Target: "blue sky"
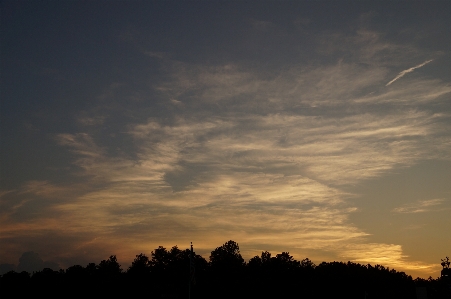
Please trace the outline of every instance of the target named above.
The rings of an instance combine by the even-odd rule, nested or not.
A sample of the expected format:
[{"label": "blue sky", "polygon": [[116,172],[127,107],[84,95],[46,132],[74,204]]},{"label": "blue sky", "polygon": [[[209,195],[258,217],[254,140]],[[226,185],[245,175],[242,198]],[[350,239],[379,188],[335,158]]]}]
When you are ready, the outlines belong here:
[{"label": "blue sky", "polygon": [[30,2],[4,1],[1,5],[1,53],[0,264],[17,264],[23,252],[34,251],[45,261],[65,267],[99,261],[114,253],[123,265],[129,264],[137,253],[148,253],[160,245],[185,247],[192,241],[197,252],[207,258],[212,249],[231,239],[238,242],[245,259],[266,250],[274,252],[288,251],[298,259],[309,258],[316,262],[336,260],[380,264],[420,277],[438,276],[441,259],[450,254],[451,242],[447,235],[451,202],[451,65],[450,4],[445,1],[390,2],[386,1],[303,1],[299,2],[149,1],[44,1]]}]

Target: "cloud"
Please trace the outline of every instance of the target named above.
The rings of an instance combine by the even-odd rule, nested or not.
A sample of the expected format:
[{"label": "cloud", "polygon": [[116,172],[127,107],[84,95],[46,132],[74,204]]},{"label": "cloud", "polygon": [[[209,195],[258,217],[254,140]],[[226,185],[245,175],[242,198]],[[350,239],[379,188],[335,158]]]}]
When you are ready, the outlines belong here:
[{"label": "cloud", "polygon": [[428,60],[424,62],[423,63],[416,66],[408,69],[401,72],[392,80],[385,85],[388,86],[392,84],[392,83],[401,78],[406,74],[412,72],[416,69],[420,68],[434,60]]},{"label": "cloud", "polygon": [[[153,117],[122,125],[122,133],[130,137],[135,155],[112,152],[95,130],[57,135],[56,141],[73,153],[78,177],[86,178],[86,184],[56,185],[48,181],[29,181],[21,190],[28,199],[42,197],[60,199],[49,206],[37,208],[27,221],[8,224],[2,227],[2,236],[37,236],[46,231],[57,235],[68,233],[79,238],[73,241],[73,255],[99,250],[105,244],[121,252],[113,252],[125,260],[132,260],[137,251],[160,245],[194,241],[204,252],[227,239],[238,240],[250,255],[259,252],[250,250],[260,244],[282,244],[280,250],[288,250],[301,256],[316,250],[326,251],[361,261],[384,262],[376,257],[383,249],[386,263],[399,263],[400,247],[377,244],[344,250],[339,244],[361,244],[369,234],[349,222],[349,216],[357,210],[345,201],[353,195],[343,191],[340,186],[359,183],[363,180],[381,175],[400,165],[412,165],[426,154],[443,158],[451,144],[439,141],[448,138],[445,122],[450,116],[408,105],[398,109],[398,103],[417,103],[437,101],[450,90],[443,82],[433,81],[416,90],[417,83],[411,83],[405,90],[368,92],[387,75],[384,69],[342,63],[308,69],[292,68],[264,78],[252,69],[230,65],[220,67],[182,66],[175,68],[170,81],[158,86],[161,96],[186,107],[188,112],[162,117]],[[419,91],[412,101],[412,90]],[[35,215],[47,215],[45,221]],[[102,124],[90,123],[91,128]],[[34,202],[26,201],[22,207]]]},{"label": "cloud", "polygon": [[364,244],[360,243],[361,244],[348,244],[340,248],[340,255],[343,260],[350,260],[356,262],[373,264],[373,266],[378,264],[386,267],[389,266],[393,269],[394,268],[399,271],[414,271],[418,273],[430,271],[435,265],[422,262],[414,261],[409,260],[409,257],[403,254],[402,246],[394,244],[368,243]]},{"label": "cloud", "polygon": [[[438,111],[425,104],[440,105],[451,91],[449,84],[440,80],[411,79],[401,88],[394,90],[379,88],[402,51],[409,50],[404,46],[385,42],[380,33],[360,29],[356,34],[345,39],[337,34],[331,42],[323,45],[326,55],[350,48],[357,52],[354,60],[340,58],[325,64],[306,63],[265,70],[259,66],[234,62],[212,65],[158,59],[166,71],[159,80],[146,87],[149,92],[136,101],[138,109],[124,111],[122,105],[110,105],[123,95],[125,101],[135,94],[135,87],[114,83],[102,90],[92,111],[81,111],[76,121],[82,125],[79,131],[56,134],[55,141],[73,154],[74,180],[64,184],[43,180],[28,181],[17,191],[0,191],[2,210],[1,239],[30,241],[70,235],[67,245],[71,252],[60,254],[61,259],[113,250],[122,259],[131,261],[135,254],[161,245],[188,244],[191,240],[205,253],[229,239],[238,240],[250,257],[270,248],[293,252],[300,256],[310,253],[319,259],[320,250],[344,259],[397,265],[408,264],[409,257],[403,256],[401,245],[367,242],[371,235],[348,220],[358,209],[347,200],[355,195],[345,192],[347,187],[390,172],[399,167],[408,167],[425,158],[451,159],[450,119],[446,111]],[[395,208],[396,213],[415,213],[440,204],[442,200],[430,200]],[[121,138],[118,142],[105,137],[106,127]],[[400,73],[389,85],[409,72],[430,62],[426,62]],[[171,57],[151,50],[147,55],[159,58]],[[268,30],[270,24],[258,22],[254,26]],[[18,199],[12,206],[6,199],[13,196]],[[115,113],[129,117],[106,117]]]},{"label": "cloud", "polygon": [[[57,135],[58,143],[69,148],[75,155],[74,164],[84,171],[79,174],[94,180],[100,187],[83,186],[83,193],[53,206],[59,216],[54,221],[64,221],[64,230],[76,233],[90,233],[90,238],[113,243],[113,238],[127,239],[131,245],[127,254],[133,257],[134,249],[147,244],[193,241],[202,249],[222,243],[225,236],[238,240],[246,240],[243,245],[278,243],[297,250],[298,254],[312,250],[338,251],[338,243],[357,244],[369,235],[349,222],[349,215],[357,210],[344,201],[349,195],[336,186],[357,183],[362,180],[382,175],[399,165],[412,165],[426,153],[433,155],[438,138],[447,132],[440,123],[449,116],[407,106],[400,110],[393,105],[411,98],[410,90],[379,92],[368,95],[359,92],[378,84],[386,74],[382,68],[367,68],[342,62],[335,65],[304,70],[293,68],[264,79],[253,70],[231,65],[211,68],[178,64],[171,81],[156,88],[169,100],[184,105],[190,113],[173,115],[169,121],[154,117],[124,126],[124,132],[132,138],[137,159],[124,155],[111,154],[95,132]],[[418,101],[435,101],[448,92],[441,81],[435,81],[417,93]],[[399,263],[399,247],[386,247],[387,261]],[[358,260],[382,261],[369,256],[355,250],[345,254]],[[44,194],[48,185],[34,183],[27,189],[44,188],[34,193]],[[98,243],[85,241],[76,246],[81,250]],[[211,112],[211,107],[221,107],[216,114]],[[376,110],[373,105],[383,105]],[[343,114],[333,112],[343,109]]]},{"label": "cloud", "polygon": [[161,59],[165,58],[166,54],[163,52],[144,51],[144,54],[150,57]]},{"label": "cloud", "polygon": [[14,271],[16,270],[16,266],[13,264],[0,264],[0,275],[2,275],[10,271]]},{"label": "cloud", "polygon": [[[131,243],[147,243],[148,237],[157,242],[168,242],[168,234],[172,240],[188,241],[191,237],[202,249],[221,243],[224,236],[247,241],[242,244],[262,243],[267,244],[274,242],[297,249],[299,253],[316,249],[331,251],[339,243],[355,243],[368,235],[348,222],[348,216],[356,210],[346,205],[344,199],[350,195],[328,184],[344,184],[379,175],[400,163],[413,164],[421,147],[417,140],[434,133],[434,114],[409,110],[382,118],[376,115],[368,114],[337,118],[333,116],[329,118],[297,115],[275,114],[228,118],[214,117],[198,120],[194,118],[178,118],[167,125],[156,119],[129,126],[128,132],[134,139],[137,146],[139,161],[109,155],[87,134],[60,136],[61,143],[72,148],[81,158],[73,162],[84,169],[86,175],[102,181],[106,188],[88,191],[74,201],[60,204],[54,207],[64,218],[66,225],[76,231],[92,232],[107,239],[113,236],[127,236]],[[193,231],[202,231],[202,239],[198,238]],[[185,182],[178,182],[182,176],[190,176]],[[175,179],[169,180],[168,173]]]},{"label": "cloud", "polygon": [[38,254],[32,251],[28,251],[30,252],[24,252],[20,258],[19,259],[19,263],[17,267],[17,271],[20,272],[25,271],[31,273],[38,271],[40,271],[45,268],[50,268],[54,270],[59,270],[59,265],[56,263],[52,262],[44,261],[40,258]]},{"label": "cloud", "polygon": [[[220,111],[215,116],[199,114],[199,118],[212,120],[212,125],[218,119],[227,120],[222,131],[212,127],[200,153],[210,148],[212,153],[240,153],[241,158],[255,156],[254,162],[261,161],[260,166],[278,164],[303,164],[304,169],[311,171],[325,179],[345,182],[353,179],[357,180],[377,175],[397,165],[414,163],[423,151],[430,153],[437,151],[428,146],[437,147],[442,146],[440,142],[424,143],[424,138],[445,134],[441,122],[450,118],[446,115],[418,109],[415,105],[435,101],[451,91],[450,87],[442,82],[414,82],[404,89],[396,91],[378,91],[369,95],[359,94],[361,90],[376,89],[375,84],[386,75],[381,68],[363,68],[359,66],[342,63],[334,66],[316,68],[307,71],[291,69],[269,78],[264,79],[250,71],[228,66],[214,68],[179,68],[171,82],[172,90],[164,89],[169,94],[202,111],[212,105],[212,109]],[[186,99],[184,93],[197,93],[196,103]],[[196,112],[190,112],[189,123],[196,123]],[[202,147],[198,146],[190,149],[197,151]],[[412,104],[401,107],[397,105],[405,103]],[[269,153],[275,158],[269,162]],[[190,74],[185,74],[187,69],[191,69]],[[229,111],[238,112],[232,115]]]},{"label": "cloud", "polygon": [[433,211],[435,206],[443,204],[444,200],[445,199],[429,199],[431,200],[426,200],[418,201],[414,203],[404,205],[400,207],[398,207],[392,210],[392,212],[399,213],[419,213]]},{"label": "cloud", "polygon": [[92,117],[86,116],[85,116],[78,118],[76,121],[85,126],[87,126],[102,125],[105,119],[105,117],[103,116]]},{"label": "cloud", "polygon": [[30,251],[26,252],[25,251],[19,259],[19,264],[17,267],[18,272],[26,271],[30,273],[42,270],[44,267],[44,262],[39,256],[36,252]]}]

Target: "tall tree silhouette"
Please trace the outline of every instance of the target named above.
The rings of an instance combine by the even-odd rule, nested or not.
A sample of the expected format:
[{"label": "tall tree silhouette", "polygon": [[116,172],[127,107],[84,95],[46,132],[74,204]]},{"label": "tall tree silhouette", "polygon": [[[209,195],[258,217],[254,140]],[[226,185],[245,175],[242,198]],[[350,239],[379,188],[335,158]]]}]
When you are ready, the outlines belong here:
[{"label": "tall tree silhouette", "polygon": [[150,260],[145,254],[141,253],[140,254],[136,256],[130,267],[128,268],[127,273],[128,275],[135,276],[148,276],[149,273],[150,275]]},{"label": "tall tree silhouette", "polygon": [[229,241],[212,251],[210,257],[210,261],[211,267],[224,270],[233,270],[231,269],[237,270],[244,266],[245,264],[244,260],[241,255],[239,249],[239,245],[235,242],[229,239]]},{"label": "tall tree silhouette", "polygon": [[111,278],[117,278],[122,272],[122,270],[120,264],[119,264],[115,255],[111,255],[107,260],[102,260],[98,266],[97,269],[98,267],[99,274],[100,272],[102,276],[107,276]]},{"label": "tall tree silhouette", "polygon": [[210,257],[210,282],[209,284],[211,288],[224,297],[236,296],[236,294],[242,292],[244,281],[242,280],[245,263],[240,253],[239,246],[235,241],[229,240],[221,246],[212,251]]}]

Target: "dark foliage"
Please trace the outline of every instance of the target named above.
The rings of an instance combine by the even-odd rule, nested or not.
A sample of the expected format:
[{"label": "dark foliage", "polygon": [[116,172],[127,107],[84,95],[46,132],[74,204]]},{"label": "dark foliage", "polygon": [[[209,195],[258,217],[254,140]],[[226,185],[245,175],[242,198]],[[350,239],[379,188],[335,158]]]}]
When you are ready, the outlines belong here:
[{"label": "dark foliage", "polygon": [[[148,298],[188,298],[188,294],[193,298],[378,298],[417,298],[417,293],[426,293],[429,299],[451,298],[451,280],[449,274],[449,259],[442,260],[442,277],[435,279],[414,279],[404,273],[378,265],[365,265],[349,262],[326,262],[316,265],[307,258],[300,261],[295,260],[287,251],[273,256],[266,251],[252,258],[246,264],[242,257],[237,243],[231,240],[212,251],[208,263],[201,255],[192,254],[190,249],[182,250],[175,246],[168,250],[161,246],[151,252],[150,257],[142,253],[138,254],[127,271],[123,271],[114,254],[98,264],[91,263],[86,266],[74,265],[65,270],[55,271],[47,268],[32,274],[25,272],[18,273],[11,271],[0,277],[0,285],[1,295],[9,294],[20,297],[42,295],[48,298],[65,296],[102,297],[139,297],[144,296]],[[192,280],[193,266],[196,274]]]}]

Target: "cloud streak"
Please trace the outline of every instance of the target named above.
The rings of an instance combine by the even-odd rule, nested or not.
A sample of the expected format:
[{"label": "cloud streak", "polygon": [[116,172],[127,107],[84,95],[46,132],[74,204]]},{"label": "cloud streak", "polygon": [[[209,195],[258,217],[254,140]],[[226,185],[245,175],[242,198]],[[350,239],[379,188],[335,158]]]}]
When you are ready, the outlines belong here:
[{"label": "cloud streak", "polygon": [[405,70],[401,72],[392,80],[385,85],[388,86],[395,82],[397,80],[401,78],[406,74],[412,72],[416,69],[420,68],[429,63],[433,61],[432,59],[424,62],[423,63],[411,68]]},{"label": "cloud streak", "polygon": [[431,199],[429,200],[425,200],[419,201],[415,203],[407,204],[403,206],[393,209],[392,212],[399,213],[419,213],[433,211],[433,207],[443,204],[444,200],[445,199]]}]

